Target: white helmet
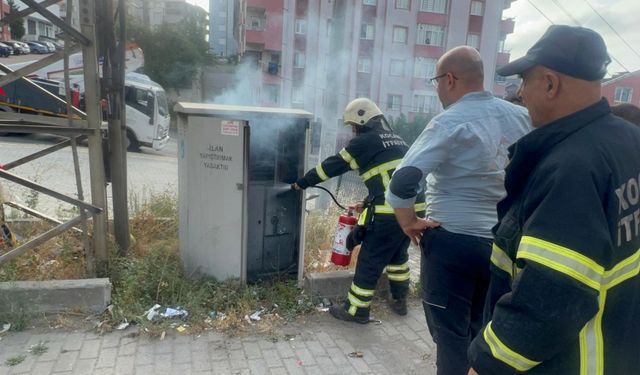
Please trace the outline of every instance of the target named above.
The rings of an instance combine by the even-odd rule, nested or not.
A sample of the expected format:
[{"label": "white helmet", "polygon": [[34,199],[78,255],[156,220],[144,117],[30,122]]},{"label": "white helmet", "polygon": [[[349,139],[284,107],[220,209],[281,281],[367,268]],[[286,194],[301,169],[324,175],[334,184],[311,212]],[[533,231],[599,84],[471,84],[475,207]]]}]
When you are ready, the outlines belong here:
[{"label": "white helmet", "polygon": [[383,112],[379,108],[373,101],[367,98],[357,98],[349,103],[346,107],[343,116],[343,122],[347,125],[363,126],[369,122],[372,119],[379,116],[383,116]]}]

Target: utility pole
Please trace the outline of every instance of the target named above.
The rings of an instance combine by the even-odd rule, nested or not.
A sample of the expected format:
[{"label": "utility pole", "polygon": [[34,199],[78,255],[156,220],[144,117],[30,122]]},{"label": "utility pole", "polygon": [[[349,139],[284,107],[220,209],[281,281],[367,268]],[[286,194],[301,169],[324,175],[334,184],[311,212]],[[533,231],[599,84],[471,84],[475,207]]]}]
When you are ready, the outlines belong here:
[{"label": "utility pole", "polygon": [[79,1],[79,9],[81,33],[92,42],[88,45],[83,45],[83,51],[86,113],[88,128],[95,129],[88,137],[92,204],[102,209],[102,213],[94,214],[94,245],[96,261],[96,271],[99,277],[107,275],[108,269],[108,257],[106,245],[107,224],[106,215],[107,204],[104,166],[103,161],[101,131],[101,115],[100,100],[98,59],[96,45],[96,30],[95,26],[96,12],[94,1]]},{"label": "utility pole", "polygon": [[[104,43],[101,47],[104,58],[103,71],[105,90],[108,103],[107,115],[109,134],[109,154],[115,240],[121,255],[125,255],[129,246],[129,226],[127,190],[127,173],[126,150],[124,146],[124,142],[126,135],[126,114],[124,100],[124,87],[126,40],[125,9],[124,0],[117,0],[117,11],[113,12],[115,0],[102,0],[104,13],[101,29],[105,34],[103,39]],[[117,38],[114,18],[117,14],[119,30]]]}]

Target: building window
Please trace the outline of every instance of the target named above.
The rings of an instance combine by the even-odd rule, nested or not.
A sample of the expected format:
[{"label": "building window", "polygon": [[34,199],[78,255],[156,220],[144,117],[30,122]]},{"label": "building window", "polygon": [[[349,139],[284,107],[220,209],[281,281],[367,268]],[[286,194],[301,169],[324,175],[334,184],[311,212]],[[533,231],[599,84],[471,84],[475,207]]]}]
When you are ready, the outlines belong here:
[{"label": "building window", "polygon": [[480,35],[471,33],[467,35],[467,38],[466,45],[470,46],[474,48],[479,49],[480,45]]},{"label": "building window", "polygon": [[278,103],[279,101],[279,96],[280,86],[276,84],[267,84],[263,87],[265,87],[266,100],[269,102],[274,103]]},{"label": "building window", "polygon": [[305,55],[304,53],[299,51],[295,51],[294,54],[294,68],[304,68],[305,64]]},{"label": "building window", "polygon": [[437,112],[438,108],[438,97],[435,95],[418,94],[414,94],[413,99],[413,112],[422,113],[433,113]]},{"label": "building window", "polygon": [[436,59],[421,57],[415,57],[414,73],[414,77],[417,78],[427,79],[431,78],[435,76],[435,68],[437,60]]},{"label": "building window", "polygon": [[408,28],[406,27],[398,26],[394,26],[393,29],[393,42],[395,43],[399,43],[406,44],[407,42]]},{"label": "building window", "polygon": [[445,14],[447,7],[447,0],[421,0],[420,11]]},{"label": "building window", "polygon": [[295,33],[298,34],[306,34],[306,20],[302,19],[296,19],[295,24]]},{"label": "building window", "polygon": [[377,4],[377,0],[364,0],[362,1],[363,5],[370,5],[375,6]]},{"label": "building window", "polygon": [[618,102],[623,102],[627,103],[631,102],[632,97],[633,89],[629,87],[616,87],[615,92],[615,101]]},{"label": "building window", "polygon": [[390,76],[403,76],[404,74],[404,60],[401,60],[391,59],[390,64]]},{"label": "building window", "polygon": [[409,9],[410,7],[410,0],[396,0],[396,9]]},{"label": "building window", "polygon": [[373,40],[374,38],[374,25],[372,24],[364,24],[364,22],[361,26],[360,37],[360,39]]},{"label": "building window", "polygon": [[483,16],[483,3],[482,1],[472,0],[471,2],[470,15],[477,16]]},{"label": "building window", "polygon": [[264,29],[264,19],[259,16],[250,16],[250,20],[248,29],[250,30],[263,31]]},{"label": "building window", "polygon": [[417,24],[417,39],[416,43],[422,45],[443,46],[444,42],[444,27],[439,25],[425,24]]},{"label": "building window", "polygon": [[371,73],[371,59],[366,57],[360,57],[358,61],[358,68],[357,68],[359,73]]},{"label": "building window", "polygon": [[293,87],[292,94],[292,100],[291,98],[292,103],[302,104],[304,101],[304,91],[303,87]]},{"label": "building window", "polygon": [[27,34],[34,35],[36,34],[36,22],[33,20],[28,20]]},{"label": "building window", "polygon": [[402,96],[400,95],[394,95],[390,94],[387,98],[387,110],[399,111],[401,110],[402,100]]}]

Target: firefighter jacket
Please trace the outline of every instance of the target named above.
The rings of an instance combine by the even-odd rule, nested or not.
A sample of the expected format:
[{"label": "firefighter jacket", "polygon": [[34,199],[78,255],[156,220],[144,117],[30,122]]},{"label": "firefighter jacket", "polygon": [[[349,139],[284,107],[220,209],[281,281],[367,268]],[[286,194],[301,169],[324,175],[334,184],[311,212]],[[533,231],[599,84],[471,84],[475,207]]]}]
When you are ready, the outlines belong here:
[{"label": "firefighter jacket", "polygon": [[640,175],[640,129],[612,115],[605,99],[596,104],[533,131],[511,147],[505,182],[507,197],[498,204],[499,223],[493,228],[494,242],[491,260],[492,277],[488,299],[490,318],[483,330],[473,341],[469,350],[470,365],[481,375],[508,374],[607,375],[640,374]]},{"label": "firefighter jacket", "polygon": [[[392,132],[381,129],[372,129],[351,139],[347,146],[337,154],[327,158],[308,172],[296,182],[303,189],[317,184],[352,170],[357,170],[368,190],[367,202],[376,214],[394,214],[393,209],[386,203],[385,194],[393,173],[409,148],[402,138]],[[416,211],[424,211],[424,196],[416,205]]]}]

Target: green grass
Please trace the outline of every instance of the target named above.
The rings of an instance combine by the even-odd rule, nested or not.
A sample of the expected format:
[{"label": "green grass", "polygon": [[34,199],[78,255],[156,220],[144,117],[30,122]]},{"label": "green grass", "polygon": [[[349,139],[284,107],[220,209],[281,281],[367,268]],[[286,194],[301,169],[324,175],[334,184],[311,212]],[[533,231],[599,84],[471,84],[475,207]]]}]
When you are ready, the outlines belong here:
[{"label": "green grass", "polygon": [[36,344],[35,344],[30,347],[28,351],[33,355],[35,356],[39,356],[47,352],[48,351],[48,347],[45,342],[40,342]]}]

